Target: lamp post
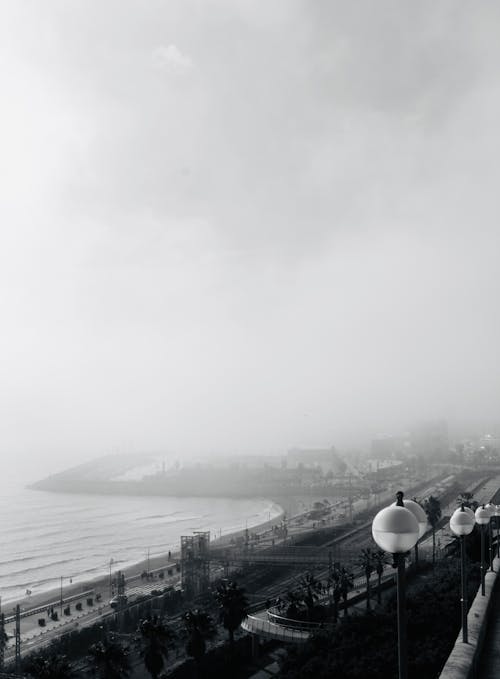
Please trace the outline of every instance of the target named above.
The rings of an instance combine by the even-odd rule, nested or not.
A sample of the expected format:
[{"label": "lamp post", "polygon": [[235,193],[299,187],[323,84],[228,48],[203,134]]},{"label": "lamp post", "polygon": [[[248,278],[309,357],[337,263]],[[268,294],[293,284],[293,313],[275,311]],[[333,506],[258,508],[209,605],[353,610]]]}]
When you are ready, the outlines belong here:
[{"label": "lamp post", "polygon": [[495,505],[494,516],[495,516],[496,526],[496,557],[500,559],[500,551],[499,530],[500,505]]},{"label": "lamp post", "polygon": [[466,559],[466,552],[465,537],[471,533],[474,527],[475,521],[475,516],[473,512],[462,504],[461,507],[454,512],[450,520],[450,529],[460,539],[461,561],[461,602],[462,624],[462,637],[463,643],[468,643],[467,610],[467,582]]},{"label": "lamp post", "polygon": [[490,521],[491,515],[489,510],[483,505],[478,507],[475,514],[476,523],[480,526],[481,540],[481,564],[480,568],[481,572],[481,593],[483,597],[485,594],[485,542],[484,537],[485,527]]},{"label": "lamp post", "polygon": [[[417,541],[415,544],[415,563],[418,567],[418,542],[423,536],[427,530],[428,524],[427,516],[422,506],[417,502],[413,500],[403,500],[403,506],[407,509],[412,512],[417,520],[419,528],[419,532]],[[391,506],[396,506],[397,502],[396,500]]]},{"label": "lamp post", "polygon": [[489,535],[489,570],[493,571],[493,525],[492,519],[495,514],[496,507],[491,503],[486,504],[486,508],[490,513],[490,521],[488,525]]},{"label": "lamp post", "polygon": [[396,503],[379,511],[372,522],[372,535],[377,545],[383,550],[392,554],[394,559],[394,565],[397,569],[397,615],[398,637],[398,665],[399,679],[407,679],[407,650],[405,596],[405,554],[415,546],[419,536],[419,524],[414,514],[403,505],[403,494],[400,490],[396,495],[397,499]]},{"label": "lamp post", "polygon": [[112,576],[112,566],[114,562],[114,558],[110,558],[109,567],[109,595],[111,599],[113,595]]}]

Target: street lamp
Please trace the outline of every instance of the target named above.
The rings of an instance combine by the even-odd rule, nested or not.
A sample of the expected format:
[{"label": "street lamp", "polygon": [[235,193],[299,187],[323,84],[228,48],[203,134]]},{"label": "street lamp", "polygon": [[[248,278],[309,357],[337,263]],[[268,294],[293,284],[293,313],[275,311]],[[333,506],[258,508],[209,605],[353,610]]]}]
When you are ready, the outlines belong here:
[{"label": "street lamp", "polygon": [[405,553],[413,548],[419,537],[419,524],[414,514],[403,505],[403,494],[400,490],[396,495],[397,499],[396,504],[385,508],[378,512],[372,523],[372,535],[377,545],[383,550],[392,554],[394,559],[394,565],[397,569],[397,613],[398,635],[398,661],[399,679],[407,679],[407,671],[406,621],[405,600]]},{"label": "street lamp", "polygon": [[462,623],[462,637],[463,643],[468,643],[467,612],[467,582],[466,559],[466,552],[465,537],[471,533],[474,527],[475,521],[474,513],[469,508],[468,512],[462,503],[461,507],[454,512],[450,520],[450,529],[460,539],[461,559],[461,601]]},{"label": "street lamp", "polygon": [[[428,524],[427,516],[424,510],[421,505],[417,502],[413,500],[403,500],[403,504],[405,508],[412,512],[417,520],[419,528],[419,532],[417,541],[415,544],[415,563],[418,567],[418,542],[423,536],[427,530]],[[390,506],[394,506],[398,503],[396,501]]]},{"label": "street lamp", "polygon": [[490,520],[488,528],[489,532],[489,569],[493,572],[493,527],[491,519],[495,514],[495,510],[496,508],[494,504],[488,503],[486,507],[490,513]]},{"label": "street lamp", "polygon": [[490,521],[491,515],[489,510],[483,505],[477,508],[475,514],[476,523],[480,526],[481,540],[481,593],[483,597],[485,594],[485,551],[484,528]]},{"label": "street lamp", "polygon": [[495,505],[494,515],[496,520],[496,554],[497,558],[500,558],[500,551],[499,530],[500,505]]},{"label": "street lamp", "polygon": [[111,599],[113,595],[112,576],[112,566],[114,562],[114,558],[110,558],[109,567],[109,595]]}]

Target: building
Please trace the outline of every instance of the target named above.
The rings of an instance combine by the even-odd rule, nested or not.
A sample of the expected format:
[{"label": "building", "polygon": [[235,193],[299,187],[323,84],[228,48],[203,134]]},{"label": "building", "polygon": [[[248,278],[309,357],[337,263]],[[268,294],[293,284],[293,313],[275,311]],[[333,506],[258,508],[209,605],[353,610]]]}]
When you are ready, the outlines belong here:
[{"label": "building", "polygon": [[377,460],[389,460],[400,459],[408,454],[408,440],[403,436],[399,436],[383,434],[379,434],[371,441],[371,457]]},{"label": "building", "polygon": [[319,467],[325,473],[331,471],[335,474],[343,474],[346,470],[346,464],[333,446],[329,448],[293,448],[288,451],[286,459],[287,467],[292,468],[301,466],[306,467]]}]

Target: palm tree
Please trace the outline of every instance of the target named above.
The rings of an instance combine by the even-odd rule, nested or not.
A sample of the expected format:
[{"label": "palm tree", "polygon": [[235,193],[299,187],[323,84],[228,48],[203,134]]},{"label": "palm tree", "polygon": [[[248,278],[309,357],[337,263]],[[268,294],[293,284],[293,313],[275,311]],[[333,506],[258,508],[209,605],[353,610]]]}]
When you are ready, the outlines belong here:
[{"label": "palm tree", "polygon": [[371,548],[362,548],[358,563],[362,569],[366,578],[366,608],[368,612],[371,609],[370,598],[370,579],[371,575],[375,569],[374,553]]},{"label": "palm tree", "polygon": [[353,574],[349,572],[342,566],[340,573],[340,591],[342,598],[344,602],[344,617],[348,616],[348,592],[353,588],[354,584],[354,578]]},{"label": "palm tree", "polygon": [[334,621],[337,622],[338,618],[338,608],[341,598],[341,588],[340,584],[341,580],[340,578],[341,572],[339,568],[335,567],[330,570],[327,581],[327,587],[329,592],[332,591],[334,604],[333,609]]},{"label": "palm tree", "polygon": [[103,679],[121,679],[129,676],[131,669],[128,649],[115,641],[106,639],[108,640],[98,642],[90,646],[89,651],[89,659],[93,672]]},{"label": "palm tree", "polygon": [[138,631],[140,635],[141,647],[140,655],[144,660],[145,667],[153,679],[157,679],[165,665],[165,661],[168,657],[168,652],[169,644],[173,637],[173,633],[162,619],[155,615],[140,621]]},{"label": "palm tree", "polygon": [[306,606],[308,618],[310,621],[314,606],[316,601],[323,590],[323,586],[321,582],[315,578],[312,574],[309,572],[302,576],[299,582],[299,586],[296,592],[298,599]]},{"label": "palm tree", "polygon": [[289,590],[286,594],[286,603],[284,607],[285,611],[285,615],[287,618],[296,619],[299,614],[299,611],[302,600],[300,593],[296,590]]},{"label": "palm tree", "polygon": [[375,565],[375,570],[377,574],[378,579],[377,590],[377,603],[381,605],[381,580],[386,562],[385,559],[385,552],[382,550],[376,550],[373,554],[374,561]]},{"label": "palm tree", "polygon": [[23,672],[33,679],[70,679],[76,675],[66,656],[55,653],[46,652],[42,652],[31,655],[23,662]]},{"label": "palm tree", "polygon": [[431,495],[425,502],[423,506],[432,529],[433,545],[433,556],[432,560],[433,566],[435,563],[436,544],[435,535],[435,530],[438,523],[441,517],[441,505],[438,499]]},{"label": "palm tree", "polygon": [[248,602],[244,594],[245,590],[237,585],[235,581],[227,582],[223,581],[217,588],[215,593],[215,597],[220,609],[220,620],[228,633],[230,648],[232,653],[234,642],[234,633],[246,616],[246,610]]},{"label": "palm tree", "polygon": [[457,499],[457,506],[463,506],[468,507],[474,511],[478,508],[479,504],[474,498],[474,493],[467,491],[462,491],[459,495]]},{"label": "palm tree", "polygon": [[183,615],[183,619],[188,637],[186,645],[186,654],[194,659],[197,669],[197,674],[199,675],[201,661],[206,651],[206,640],[215,637],[216,631],[212,619],[209,615],[196,609],[195,611],[189,610]]}]

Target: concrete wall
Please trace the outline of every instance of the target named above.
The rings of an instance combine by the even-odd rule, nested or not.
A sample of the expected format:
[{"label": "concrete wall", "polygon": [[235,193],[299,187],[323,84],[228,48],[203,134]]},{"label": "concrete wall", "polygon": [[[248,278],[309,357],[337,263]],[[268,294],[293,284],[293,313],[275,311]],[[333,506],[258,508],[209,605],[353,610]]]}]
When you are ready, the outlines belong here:
[{"label": "concrete wall", "polygon": [[463,644],[462,639],[462,631],[461,629],[452,651],[440,675],[440,679],[474,679],[479,661],[486,631],[491,604],[493,591],[500,567],[500,559],[494,558],[494,572],[487,572],[485,579],[485,596],[482,596],[480,588],[469,610],[468,617],[468,644]]}]

